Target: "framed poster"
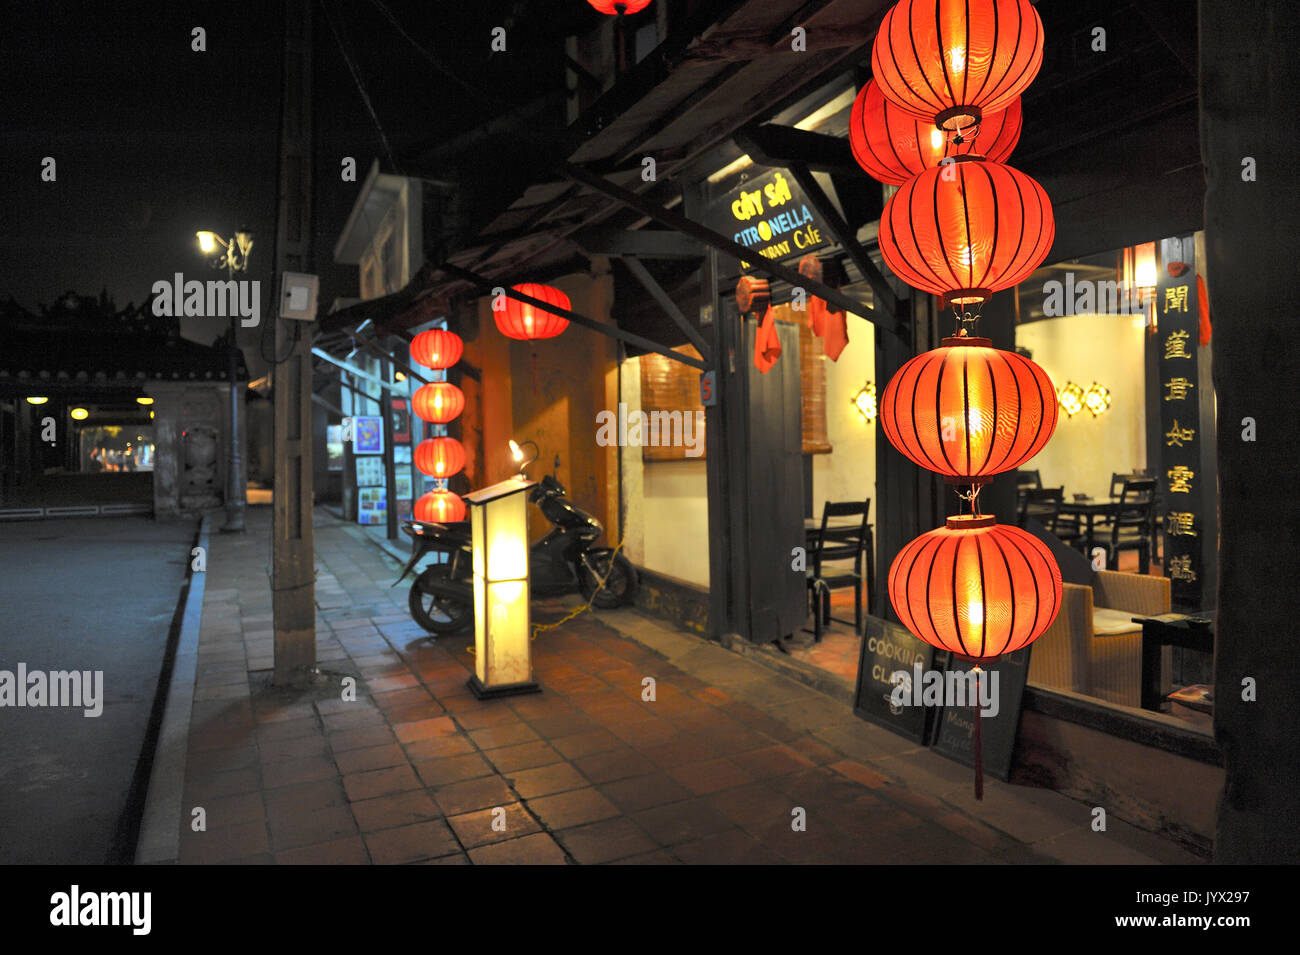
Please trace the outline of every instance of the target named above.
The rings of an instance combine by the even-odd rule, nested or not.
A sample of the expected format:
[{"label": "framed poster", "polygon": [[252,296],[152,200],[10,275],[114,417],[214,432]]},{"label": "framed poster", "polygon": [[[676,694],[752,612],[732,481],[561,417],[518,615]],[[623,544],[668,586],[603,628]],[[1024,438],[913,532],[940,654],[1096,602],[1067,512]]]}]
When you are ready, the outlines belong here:
[{"label": "framed poster", "polygon": [[393,440],[395,445],[402,444],[411,444],[411,427],[410,414],[406,399],[392,399],[392,418]]},{"label": "framed poster", "polygon": [[359,416],[354,418],[354,453],[358,455],[373,454],[382,454],[384,446],[383,437],[383,418],[376,416]]},{"label": "framed poster", "polygon": [[374,456],[361,457],[355,457],[357,487],[362,488],[386,485],[386,479],[383,458]]},{"label": "framed poster", "polygon": [[399,470],[395,477],[395,490],[398,501],[409,500],[412,496],[412,481],[410,473]]},{"label": "framed poster", "polygon": [[868,615],[864,620],[864,633],[861,639],[859,666],[853,707],[855,715],[922,744],[926,744],[934,708],[921,706],[898,706],[891,699],[895,686],[893,674],[901,671],[905,676],[901,678],[906,690],[910,691],[915,665],[919,664],[924,672],[932,668],[935,649],[917,638],[902,626]]},{"label": "framed poster", "polygon": [[408,465],[412,463],[412,447],[408,444],[394,444],[394,462],[397,464],[406,464]]},{"label": "framed poster", "polygon": [[386,489],[382,487],[360,487],[358,491],[358,523],[363,525],[378,524],[386,522]]}]

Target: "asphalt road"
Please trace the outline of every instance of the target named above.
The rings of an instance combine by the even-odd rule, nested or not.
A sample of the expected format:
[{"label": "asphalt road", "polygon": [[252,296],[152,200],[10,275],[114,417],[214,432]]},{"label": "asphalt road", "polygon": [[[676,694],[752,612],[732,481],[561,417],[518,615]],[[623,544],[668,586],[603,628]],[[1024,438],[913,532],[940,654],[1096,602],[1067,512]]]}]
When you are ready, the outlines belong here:
[{"label": "asphalt road", "polygon": [[20,661],[31,671],[103,671],[102,715],[88,719],[81,708],[0,706],[0,863],[96,864],[130,859],[113,857],[115,837],[127,803],[154,701],[167,640],[196,529],[196,522],[157,523],[145,516],[0,523],[0,671],[16,672]]}]

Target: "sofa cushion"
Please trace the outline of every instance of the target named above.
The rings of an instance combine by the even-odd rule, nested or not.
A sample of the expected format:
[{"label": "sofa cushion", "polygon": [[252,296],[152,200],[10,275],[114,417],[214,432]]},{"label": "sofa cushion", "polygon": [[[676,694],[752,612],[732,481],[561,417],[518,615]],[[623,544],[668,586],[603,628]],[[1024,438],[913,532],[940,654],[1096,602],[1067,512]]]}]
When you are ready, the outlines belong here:
[{"label": "sofa cushion", "polygon": [[1093,606],[1093,631],[1096,636],[1114,636],[1141,632],[1141,625],[1132,621],[1133,612]]}]

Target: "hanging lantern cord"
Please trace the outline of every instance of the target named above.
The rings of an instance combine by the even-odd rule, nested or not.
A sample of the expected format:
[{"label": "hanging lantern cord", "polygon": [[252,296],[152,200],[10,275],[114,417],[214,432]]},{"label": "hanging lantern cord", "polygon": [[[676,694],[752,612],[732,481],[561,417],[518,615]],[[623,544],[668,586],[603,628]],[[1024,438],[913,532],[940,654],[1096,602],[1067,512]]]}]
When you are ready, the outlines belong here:
[{"label": "hanging lantern cord", "polygon": [[975,305],[974,309],[963,309],[954,303],[952,308],[956,324],[956,332],[959,337],[969,336],[974,337],[976,330],[976,326],[980,318],[983,302]]},{"label": "hanging lantern cord", "polygon": [[971,515],[974,517],[982,516],[979,508],[979,504],[978,500],[982,485],[974,484],[969,486],[968,491],[958,491],[957,494],[960,499],[970,504],[971,508]]},{"label": "hanging lantern cord", "polygon": [[[975,702],[972,710],[974,722],[973,738],[974,750],[974,792],[976,800],[982,801],[983,793],[982,736],[981,728],[982,718],[979,700],[979,694],[977,689]],[[977,687],[982,675],[982,669],[976,664],[973,668]]]}]

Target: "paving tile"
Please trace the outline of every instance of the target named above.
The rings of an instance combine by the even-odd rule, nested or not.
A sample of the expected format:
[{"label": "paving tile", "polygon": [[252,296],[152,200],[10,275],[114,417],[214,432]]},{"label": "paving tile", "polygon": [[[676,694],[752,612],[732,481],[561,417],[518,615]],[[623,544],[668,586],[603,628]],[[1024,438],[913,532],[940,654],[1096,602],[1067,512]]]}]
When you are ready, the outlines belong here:
[{"label": "paving tile", "polygon": [[707,798],[706,803],[740,826],[750,826],[779,819],[789,820],[795,804],[791,797],[772,788],[763,782],[756,782],[715,793]]},{"label": "paving tile", "polygon": [[566,759],[574,759],[623,747],[625,744],[604,728],[591,731],[586,731],[552,740],[552,744]]},{"label": "paving tile", "polygon": [[264,763],[328,756],[329,751],[323,736],[313,735],[277,740],[265,740],[259,743],[258,750],[260,760]]},{"label": "paving tile", "polygon": [[754,777],[729,759],[713,759],[670,767],[667,771],[676,780],[696,794],[705,795],[725,789],[729,789],[752,781]]},{"label": "paving tile", "polygon": [[445,821],[440,819],[421,822],[395,828],[365,833],[365,843],[375,864],[401,864],[434,858],[459,852],[460,847],[455,836]]},{"label": "paving tile", "polygon": [[625,748],[573,759],[573,764],[593,783],[602,784],[635,776],[648,775],[658,768],[644,756],[635,750]]},{"label": "paving tile", "polygon": [[422,760],[415,763],[415,769],[426,786],[435,787],[494,773],[492,767],[477,752],[462,756],[455,756]]},{"label": "paving tile", "polygon": [[[247,793],[206,800],[202,807],[205,812],[205,820],[208,832],[233,825],[264,821],[266,811],[261,791]],[[186,806],[186,812],[190,811],[196,807]]]},{"label": "paving tile", "polygon": [[410,743],[418,740],[453,735],[457,732],[457,728],[450,717],[443,716],[411,722],[394,723],[393,730],[399,741],[403,743]]},{"label": "paving tile", "polygon": [[[472,709],[456,713],[455,719],[462,729],[472,730],[518,722],[519,717],[515,712],[503,706]],[[463,679],[460,683],[460,689],[464,689]]]},{"label": "paving tile", "polygon": [[188,754],[186,762],[186,772],[196,776],[207,775],[241,769],[256,769],[259,763],[259,749],[251,744],[229,748],[202,750]]},{"label": "paving tile", "polygon": [[532,768],[561,761],[561,755],[548,744],[541,741],[493,749],[487,752],[486,756],[500,772]]},{"label": "paving tile", "polygon": [[623,779],[603,784],[599,788],[612,802],[625,812],[629,813],[691,798],[694,793],[665,773],[654,773],[647,775]]},{"label": "paving tile", "polygon": [[643,751],[646,757],[653,761],[657,766],[665,768],[716,758],[721,755],[718,748],[696,735],[680,734],[669,741],[644,747]]},{"label": "paving tile", "polygon": [[263,794],[267,811],[302,811],[337,805],[346,805],[347,797],[340,778],[332,777],[327,779],[291,785],[267,791]]},{"label": "paving tile", "polygon": [[259,742],[264,742],[316,735],[321,732],[320,722],[314,717],[309,717],[286,721],[259,725],[256,731],[256,737]]},{"label": "paving tile", "polygon": [[522,721],[497,725],[469,731],[468,735],[475,745],[485,751],[539,740],[539,734]]},{"label": "paving tile", "polygon": [[[451,817],[447,820],[462,844],[468,849],[489,844],[514,839],[533,832],[539,832],[541,828],[535,819],[517,802],[496,806]],[[493,829],[493,822],[504,819],[504,829]],[[504,817],[496,811],[504,809]]]},{"label": "paving tile", "polygon": [[206,800],[256,791],[261,788],[261,774],[259,768],[248,768],[186,778],[186,796],[189,801],[201,803]]},{"label": "paving tile", "polygon": [[351,803],[351,810],[362,832],[367,832],[404,826],[432,819],[442,818],[443,812],[425,791],[413,790],[392,795]]},{"label": "paving tile", "polygon": [[595,787],[590,787],[550,796],[528,800],[528,809],[552,830],[561,830],[619,815],[621,811]]},{"label": "paving tile", "polygon": [[739,829],[730,829],[673,847],[673,853],[685,864],[724,865],[775,865],[788,864],[787,860],[749,834]]},{"label": "paving tile", "polygon": [[370,770],[403,765],[407,762],[407,755],[397,743],[390,743],[385,745],[349,750],[335,754],[334,759],[340,773],[348,775]]},{"label": "paving tile", "polygon": [[564,851],[548,833],[536,833],[500,843],[478,847],[470,850],[468,854],[475,865],[562,865],[567,863]]},{"label": "paving tile", "polygon": [[815,766],[813,762],[801,755],[790,746],[777,745],[770,747],[732,755],[730,760],[754,777],[761,779],[785,775]]},{"label": "paving tile", "polygon": [[404,744],[402,748],[412,760],[423,760],[438,757],[456,756],[472,753],[476,750],[468,737],[458,734],[454,736],[431,737]]},{"label": "paving tile", "polygon": [[331,735],[369,726],[382,725],[385,721],[384,713],[375,708],[367,708],[335,713],[324,716],[323,721],[326,733]]},{"label": "paving tile", "polygon": [[513,771],[505,775],[507,780],[520,797],[526,800],[590,786],[590,782],[573,766],[565,761],[535,768]]},{"label": "paving tile", "polygon": [[611,863],[615,865],[681,865],[680,861],[666,850],[659,849],[652,852],[617,860]]},{"label": "paving tile", "polygon": [[433,790],[433,798],[446,817],[454,816],[477,810],[514,802],[518,797],[502,776],[491,775],[449,784]]},{"label": "paving tile", "polygon": [[271,789],[283,786],[329,778],[335,776],[338,772],[332,760],[326,757],[316,756],[299,759],[289,759],[263,764],[262,773],[264,788]]},{"label": "paving tile", "polygon": [[269,851],[269,846],[266,823],[260,820],[195,833],[187,829],[183,833],[180,845],[180,863],[185,864],[203,864],[218,863]]},{"label": "paving tile", "polygon": [[384,713],[388,720],[394,724],[419,722],[447,715],[445,708],[435,700],[429,699],[423,699],[391,707]]},{"label": "paving tile", "polygon": [[696,799],[652,808],[631,814],[633,821],[661,845],[667,846],[698,839],[734,827],[729,819],[702,800]]},{"label": "paving tile", "polygon": [[653,851],[658,848],[656,843],[626,817],[616,817],[556,833],[556,838],[579,864],[600,864]]},{"label": "paving tile", "polygon": [[312,810],[295,810],[291,812],[273,814],[268,821],[272,849],[278,851],[331,842],[357,833],[357,827],[352,814],[346,806],[330,806]]},{"label": "paving tile", "polygon": [[410,766],[403,765],[343,776],[343,785],[350,801],[354,802],[389,795],[408,790],[421,788],[422,784]]},{"label": "paving tile", "polygon": [[340,753],[356,749],[371,748],[396,742],[393,732],[384,724],[351,729],[331,734],[328,738],[331,749],[334,753]]}]

